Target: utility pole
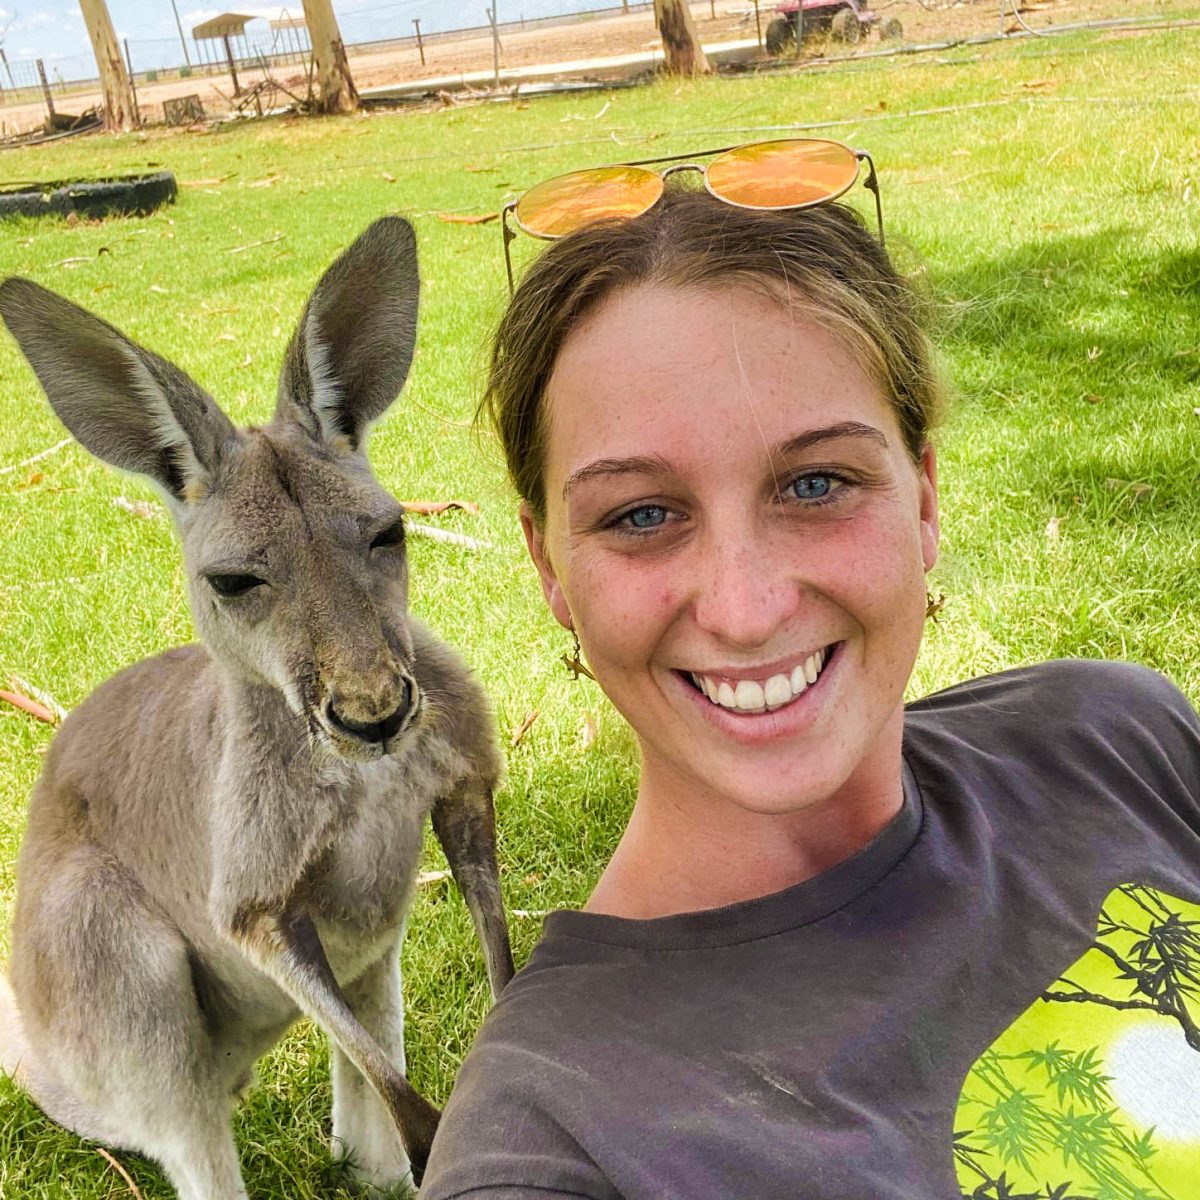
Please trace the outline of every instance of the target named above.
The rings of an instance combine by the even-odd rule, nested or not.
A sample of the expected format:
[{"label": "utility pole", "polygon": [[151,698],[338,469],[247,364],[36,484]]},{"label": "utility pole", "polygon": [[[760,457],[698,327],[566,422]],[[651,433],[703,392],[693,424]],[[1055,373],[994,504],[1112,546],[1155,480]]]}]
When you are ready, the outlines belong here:
[{"label": "utility pole", "polygon": [[129,77],[105,0],[80,0],[80,7],[91,42],[99,73],[105,108],[104,129],[111,131],[131,131],[137,127],[135,103]]},{"label": "utility pole", "polygon": [[501,46],[499,38],[495,4],[486,10],[487,16],[492,30],[493,50],[494,87],[498,92],[500,85],[500,60]]},{"label": "utility pole", "polygon": [[178,11],[176,0],[171,0],[172,7],[180,39],[186,66],[190,69],[191,65],[187,43]]}]

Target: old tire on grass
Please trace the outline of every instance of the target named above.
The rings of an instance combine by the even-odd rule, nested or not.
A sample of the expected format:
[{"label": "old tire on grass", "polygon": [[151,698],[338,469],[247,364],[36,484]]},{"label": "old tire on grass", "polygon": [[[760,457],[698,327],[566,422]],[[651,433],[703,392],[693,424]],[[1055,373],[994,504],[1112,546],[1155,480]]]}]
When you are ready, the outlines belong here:
[{"label": "old tire on grass", "polygon": [[795,29],[792,21],[783,16],[777,16],[770,21],[765,32],[764,42],[767,53],[776,56],[785,52],[794,41],[795,35]]},{"label": "old tire on grass", "polygon": [[895,41],[902,40],[903,36],[903,27],[899,19],[895,17],[889,17],[882,21],[879,28],[880,38],[885,41]]},{"label": "old tire on grass", "polygon": [[851,8],[842,8],[833,16],[830,26],[830,35],[835,40],[850,45],[856,44],[860,41],[862,34],[862,26],[857,16]]},{"label": "old tire on grass", "polygon": [[174,201],[178,191],[175,177],[170,171],[101,180],[48,183],[36,186],[24,185],[18,188],[0,192],[0,216],[35,216],[76,214],[81,217],[95,219],[113,215],[146,215],[166,203]]}]

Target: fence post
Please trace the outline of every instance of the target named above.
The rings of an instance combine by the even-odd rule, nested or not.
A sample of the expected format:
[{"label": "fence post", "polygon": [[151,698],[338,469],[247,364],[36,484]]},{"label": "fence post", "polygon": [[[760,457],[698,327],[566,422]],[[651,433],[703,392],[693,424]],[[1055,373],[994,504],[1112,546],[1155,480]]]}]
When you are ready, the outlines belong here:
[{"label": "fence post", "polygon": [[419,19],[414,19],[413,22],[416,32],[417,47],[419,52],[421,65],[425,66],[425,59]]},{"label": "fence post", "polygon": [[763,41],[760,17],[759,4],[759,0],[753,0],[754,6],[756,28],[757,34],[757,38],[760,49],[763,47]]},{"label": "fence post", "polygon": [[42,58],[37,58],[36,66],[49,116],[48,123],[52,125],[57,115],[55,109]]},{"label": "fence post", "polygon": [[240,88],[237,76],[233,52],[229,37],[226,33],[223,38],[229,68],[232,80],[233,90],[233,94],[235,98],[240,95]]},{"label": "fence post", "polygon": [[133,101],[133,114],[135,125],[141,127],[139,106],[136,89],[135,74],[133,68],[128,38],[125,38],[124,45],[127,67],[129,74],[130,88]]},{"label": "fence post", "polygon": [[492,30],[493,46],[494,89],[498,91],[500,86],[500,52],[501,48],[499,36],[495,5],[486,10],[489,22]]}]

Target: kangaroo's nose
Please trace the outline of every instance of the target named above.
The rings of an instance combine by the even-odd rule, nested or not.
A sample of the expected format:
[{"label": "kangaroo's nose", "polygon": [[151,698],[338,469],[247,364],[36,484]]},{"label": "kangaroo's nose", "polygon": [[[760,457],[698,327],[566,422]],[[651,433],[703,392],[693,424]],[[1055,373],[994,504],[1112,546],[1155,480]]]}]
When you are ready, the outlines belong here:
[{"label": "kangaroo's nose", "polygon": [[399,704],[392,713],[380,720],[365,722],[352,717],[349,712],[354,706],[351,700],[335,692],[326,703],[326,714],[331,724],[342,731],[364,742],[383,743],[397,734],[404,725],[414,706],[416,691],[412,681],[405,676],[401,681],[402,696]]}]

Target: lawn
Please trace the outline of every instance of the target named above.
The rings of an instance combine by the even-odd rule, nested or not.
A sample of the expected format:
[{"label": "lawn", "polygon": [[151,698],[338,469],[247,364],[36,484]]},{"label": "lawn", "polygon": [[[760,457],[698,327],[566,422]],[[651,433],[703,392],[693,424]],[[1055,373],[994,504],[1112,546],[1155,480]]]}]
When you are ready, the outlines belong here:
[{"label": "lawn", "polygon": [[[411,384],[370,445],[377,474],[400,498],[473,498],[482,512],[431,519],[492,544],[477,552],[413,538],[414,608],[470,659],[494,700],[507,750],[508,780],[498,799],[506,893],[518,962],[528,956],[545,910],[581,903],[617,837],[632,797],[636,766],[632,740],[589,682],[570,683],[558,660],[568,641],[543,610],[494,441],[471,430],[490,331],[506,297],[498,227],[444,221],[441,216],[492,211],[507,193],[574,166],[780,135],[796,125],[870,149],[879,167],[889,242],[934,297],[955,402],[940,435],[944,551],[933,585],[946,598],[912,681],[915,695],[995,669],[1062,655],[1125,657],[1163,670],[1200,703],[1200,251],[1200,35],[1097,32],[869,61],[821,72],[672,83],[602,94],[323,121],[280,120],[204,133],[85,140],[0,156],[0,182],[169,167],[182,183],[179,205],[147,219],[87,224],[16,222],[0,226],[0,274],[24,273],[89,307],[190,371],[242,422],[269,416],[281,351],[306,294],[325,265],[375,216],[398,210],[415,221],[423,264],[425,306]],[[71,707],[114,670],[192,636],[170,522],[133,515],[114,501],[153,499],[147,488],[100,465],[72,443],[28,468],[0,475],[0,683],[15,671]],[[235,1124],[251,1195],[300,1199],[347,1195],[322,1141],[330,1102],[325,1044],[304,1024],[267,1061]],[[486,983],[463,904],[449,883],[422,888],[405,950],[411,1078],[440,1102],[486,1008]],[[21,1095],[0,1084],[0,1196],[97,1199],[131,1194],[97,1151],[49,1125]],[[51,730],[0,706],[0,929],[7,928],[24,807]],[[10,341],[0,341],[0,469],[55,445],[64,435]],[[151,1164],[122,1158],[147,1200],[171,1195]],[[427,866],[443,865],[431,842]],[[517,746],[513,734],[537,714]]]}]

